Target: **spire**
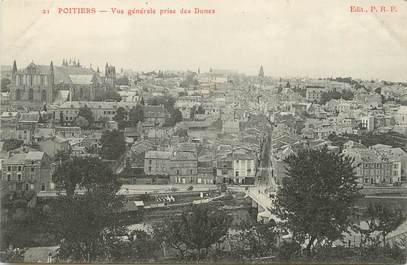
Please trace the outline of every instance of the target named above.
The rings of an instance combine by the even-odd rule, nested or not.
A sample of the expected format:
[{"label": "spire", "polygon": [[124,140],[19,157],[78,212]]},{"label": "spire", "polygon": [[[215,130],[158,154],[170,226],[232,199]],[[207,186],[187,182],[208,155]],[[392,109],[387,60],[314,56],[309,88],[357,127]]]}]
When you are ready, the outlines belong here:
[{"label": "spire", "polygon": [[53,67],[53,63],[51,60],[50,67],[50,72],[53,72],[54,68]]},{"label": "spire", "polygon": [[97,69],[97,73],[100,73],[100,70],[98,66]]},{"label": "spire", "polygon": [[17,72],[16,60],[14,60],[13,65],[12,71],[13,73]]},{"label": "spire", "polygon": [[260,68],[259,75],[257,75],[261,78],[264,78],[264,72],[262,64]]}]

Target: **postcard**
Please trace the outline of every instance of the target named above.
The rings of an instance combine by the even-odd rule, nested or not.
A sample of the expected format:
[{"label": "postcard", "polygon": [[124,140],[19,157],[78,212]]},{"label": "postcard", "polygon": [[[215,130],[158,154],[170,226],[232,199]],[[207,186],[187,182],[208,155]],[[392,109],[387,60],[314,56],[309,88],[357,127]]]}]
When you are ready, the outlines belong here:
[{"label": "postcard", "polygon": [[7,263],[203,263],[207,264],[268,263],[407,264],[407,0],[122,0],[2,0],[0,4],[0,64],[1,68],[0,141],[0,261]]}]

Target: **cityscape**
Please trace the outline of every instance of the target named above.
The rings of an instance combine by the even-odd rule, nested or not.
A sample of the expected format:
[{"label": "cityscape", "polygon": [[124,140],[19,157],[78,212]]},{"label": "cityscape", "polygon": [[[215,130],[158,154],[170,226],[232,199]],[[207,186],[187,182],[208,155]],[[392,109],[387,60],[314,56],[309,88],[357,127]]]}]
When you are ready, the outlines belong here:
[{"label": "cityscape", "polygon": [[277,0],[165,1],[100,0],[97,5],[89,1],[1,1],[0,46],[0,263],[76,263],[80,264],[115,263],[295,264],[407,264],[407,60],[406,1],[390,0],[385,6],[378,1],[368,5],[363,1],[322,0],[298,1]]},{"label": "cityscape", "polygon": [[227,69],[215,69],[178,72],[163,71],[139,72],[121,69],[108,63],[103,67],[89,68],[81,65],[79,59],[64,59],[59,64],[52,61],[47,65],[35,64],[2,66],[1,129],[2,247],[7,261],[78,262],[111,261],[115,262],[218,261],[222,262],[311,260],[376,261],[402,262],[405,258],[406,229],[407,111],[406,83],[355,79],[348,77],[312,79],[297,78],[287,79],[270,77],[261,65],[257,76],[251,76]]}]

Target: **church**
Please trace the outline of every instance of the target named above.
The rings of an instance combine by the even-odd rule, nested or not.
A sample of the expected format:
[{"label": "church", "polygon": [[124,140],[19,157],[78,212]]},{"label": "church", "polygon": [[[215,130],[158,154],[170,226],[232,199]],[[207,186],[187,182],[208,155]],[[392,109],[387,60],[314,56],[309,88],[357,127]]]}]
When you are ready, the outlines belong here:
[{"label": "church", "polygon": [[78,61],[74,60],[69,61],[64,59],[61,66],[54,66],[52,60],[49,65],[38,65],[32,62],[25,68],[19,70],[15,60],[12,67],[10,91],[10,104],[17,107],[22,106],[32,109],[37,109],[41,108],[45,105],[49,105],[58,102],[62,102],[69,97],[73,100],[86,101],[91,101],[95,99],[97,95],[106,91],[115,89],[116,76],[115,67],[106,63],[104,75],[98,71],[88,68],[82,67]]}]

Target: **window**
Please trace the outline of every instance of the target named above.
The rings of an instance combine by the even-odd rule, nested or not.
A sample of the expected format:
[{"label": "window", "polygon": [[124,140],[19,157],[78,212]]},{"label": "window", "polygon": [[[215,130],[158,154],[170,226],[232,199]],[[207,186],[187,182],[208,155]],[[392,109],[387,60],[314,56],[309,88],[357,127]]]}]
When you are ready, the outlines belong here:
[{"label": "window", "polygon": [[18,171],[22,171],[22,166],[18,166]]},{"label": "window", "polygon": [[179,175],[179,170],[176,170],[176,174]]},{"label": "window", "polygon": [[45,184],[43,182],[41,186],[41,191],[45,191]]},{"label": "window", "polygon": [[11,171],[11,166],[8,166],[7,169],[9,171]]},{"label": "window", "polygon": [[397,169],[397,166],[399,165],[395,164],[394,165],[394,169]]},{"label": "window", "polygon": [[25,184],[25,190],[29,190],[29,184]]},{"label": "window", "polygon": [[236,178],[237,177],[239,176],[239,172],[237,170],[235,173]]},{"label": "window", "polygon": [[152,160],[149,160],[149,164],[151,165],[152,164]]},{"label": "window", "polygon": [[193,174],[193,169],[191,169],[190,172],[190,174]]},{"label": "window", "polygon": [[11,181],[11,174],[7,174],[7,181]]},{"label": "window", "polygon": [[34,172],[35,168],[33,167],[31,167],[31,172]]},{"label": "window", "polygon": [[149,172],[153,171],[152,170],[151,166],[148,167]]},{"label": "window", "polygon": [[21,174],[17,174],[17,178],[19,182],[20,180],[21,182],[22,176]]}]

